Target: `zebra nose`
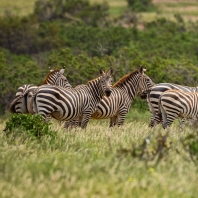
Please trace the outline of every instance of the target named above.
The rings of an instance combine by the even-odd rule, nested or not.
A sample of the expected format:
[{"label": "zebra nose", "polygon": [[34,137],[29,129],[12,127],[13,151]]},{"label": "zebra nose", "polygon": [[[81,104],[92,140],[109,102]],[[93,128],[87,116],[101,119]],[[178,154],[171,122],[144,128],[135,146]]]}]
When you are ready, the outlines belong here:
[{"label": "zebra nose", "polygon": [[106,96],[109,97],[111,93],[111,90],[110,89],[106,89],[105,92]]}]

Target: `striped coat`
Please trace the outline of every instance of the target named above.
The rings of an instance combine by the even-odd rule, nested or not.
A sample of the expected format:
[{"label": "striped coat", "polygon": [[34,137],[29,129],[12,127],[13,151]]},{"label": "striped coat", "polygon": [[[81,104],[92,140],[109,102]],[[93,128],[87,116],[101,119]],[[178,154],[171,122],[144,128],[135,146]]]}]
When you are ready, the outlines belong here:
[{"label": "striped coat", "polygon": [[189,118],[195,120],[197,120],[198,116],[198,94],[197,92],[193,93],[188,92],[184,92],[180,90],[169,90],[163,93],[162,93],[159,99],[159,116],[163,118],[162,119],[163,123],[162,124],[163,128],[166,128],[170,126],[176,118],[180,117],[183,118]]},{"label": "striped coat", "polygon": [[[117,82],[113,85],[111,95],[108,97],[104,97],[97,106],[96,110],[95,111],[91,116],[92,119],[105,119],[110,118],[110,127],[117,125],[119,126],[123,124],[127,114],[134,99],[141,91],[142,90],[146,90],[151,88],[154,84],[150,78],[145,74],[146,68],[142,67],[140,67],[140,69],[136,71],[130,73],[124,76]],[[65,128],[68,128],[76,125],[77,121],[70,121],[65,123]]]},{"label": "striped coat", "polygon": [[96,107],[104,95],[109,96],[111,93],[111,78],[112,70],[105,72],[101,70],[100,71],[101,76],[95,79],[88,82],[87,84],[77,88],[78,89],[69,88],[71,89],[65,89],[60,87],[48,86],[40,86],[33,95],[30,105],[32,108],[30,113],[34,113],[33,108],[33,102],[36,107],[36,113],[41,114],[46,121],[48,121],[47,116],[49,115],[58,120],[62,121],[79,118],[79,125],[82,128],[86,128],[88,122],[92,113],[94,112]]},{"label": "striped coat", "polygon": [[[19,87],[16,93],[15,98],[11,103],[9,107],[9,111],[12,113],[21,113],[25,114],[29,113],[28,106],[30,94],[34,91],[34,89],[38,88],[38,86],[31,84],[26,84]],[[64,87],[67,88],[72,86],[68,83],[68,82],[66,77],[62,74],[64,74],[64,69],[56,69],[54,70],[50,70],[49,74],[46,77],[43,83],[44,86],[44,84],[53,85]]]},{"label": "striped coat", "polygon": [[161,122],[161,119],[158,114],[159,99],[160,97],[165,91],[173,89],[176,90],[180,90],[186,92],[191,92],[193,93],[198,91],[198,87],[191,87],[174,84],[168,83],[159,83],[154,86],[148,91],[144,92],[142,95],[142,97],[147,97],[147,101],[151,114],[151,118],[149,126],[152,127],[153,127]]}]

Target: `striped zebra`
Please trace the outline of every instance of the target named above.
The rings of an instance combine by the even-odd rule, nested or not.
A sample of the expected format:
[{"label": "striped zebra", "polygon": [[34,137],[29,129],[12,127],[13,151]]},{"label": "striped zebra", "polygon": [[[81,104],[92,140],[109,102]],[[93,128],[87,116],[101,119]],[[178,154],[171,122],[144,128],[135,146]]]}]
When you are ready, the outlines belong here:
[{"label": "striped zebra", "polygon": [[[30,94],[34,91],[34,89],[38,88],[38,86],[31,84],[26,84],[19,87],[16,93],[15,98],[11,103],[9,107],[9,111],[12,113],[20,113],[25,114],[29,113],[28,106]],[[64,74],[64,69],[55,69],[54,71],[52,68],[46,77],[43,83],[43,85],[47,84],[49,85],[53,85],[60,86],[66,88],[71,87],[71,86],[68,82],[66,77],[62,74]]]},{"label": "striped zebra", "polygon": [[[37,113],[42,115],[46,122],[49,121],[47,116],[51,116],[60,121],[62,121],[79,118],[79,126],[82,128],[86,128],[91,115],[94,111],[97,105],[100,101],[104,95],[110,96],[111,92],[111,84],[112,80],[111,78],[112,72],[112,68],[110,71],[106,71],[100,70],[101,76],[95,79],[88,81],[86,85],[79,86],[76,90],[75,88],[65,89],[60,87],[50,86],[40,86],[35,92],[32,97],[30,105],[31,107],[31,113]],[[33,108],[33,104],[35,104],[36,112],[34,112]]]},{"label": "striped zebra", "polygon": [[192,87],[184,86],[176,84],[166,83],[159,83],[154,86],[148,91],[143,92],[141,96],[141,98],[143,98],[147,97],[147,101],[151,114],[151,118],[149,126],[152,127],[153,127],[157,124],[158,124],[162,121],[158,114],[159,99],[160,97],[165,91],[173,89],[176,90],[180,90],[186,92],[190,92],[195,93],[193,92],[198,92],[198,87]]},{"label": "striped zebra", "polygon": [[190,119],[197,120],[198,116],[198,94],[197,92],[191,93],[193,92],[184,92],[180,90],[169,90],[163,93],[162,93],[159,99],[159,116],[162,116],[162,125],[164,129],[168,127],[172,124],[175,119],[179,117],[184,118]]},{"label": "striped zebra", "polygon": [[[134,99],[142,90],[146,90],[151,88],[154,84],[150,78],[145,74],[146,68],[141,66],[138,70],[132,72],[124,76],[118,81],[113,85],[111,95],[108,97],[104,97],[97,106],[96,110],[95,111],[91,116],[92,119],[105,119],[110,118],[110,127],[117,125],[119,126],[123,124],[127,114]],[[74,122],[70,121],[66,122],[64,127],[67,128],[71,127],[75,127],[77,123],[76,119]]]}]

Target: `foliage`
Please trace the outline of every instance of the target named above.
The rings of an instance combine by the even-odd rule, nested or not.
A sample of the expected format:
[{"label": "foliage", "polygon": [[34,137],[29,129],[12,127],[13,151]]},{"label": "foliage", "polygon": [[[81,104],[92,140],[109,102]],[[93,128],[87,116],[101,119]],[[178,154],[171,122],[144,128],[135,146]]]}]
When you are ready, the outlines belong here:
[{"label": "foliage", "polygon": [[141,11],[145,12],[146,11],[150,11],[154,9],[154,4],[153,6],[152,0],[126,0],[128,4],[129,7],[134,11],[138,11],[142,12]]},{"label": "foliage", "polygon": [[[57,122],[53,122],[51,127],[57,131],[56,139],[50,144],[48,139],[44,137],[39,141],[33,141],[29,138],[24,139],[18,135],[13,141],[13,136],[7,136],[0,130],[0,149],[1,153],[0,158],[0,197],[19,197],[22,195],[29,198],[38,197],[105,197],[111,198],[120,197],[128,198],[135,197],[178,197],[182,198],[191,197],[196,197],[198,193],[197,184],[197,166],[189,158],[183,150],[181,145],[177,142],[182,135],[179,130],[178,126],[171,125],[171,131],[168,142],[172,142],[170,149],[166,152],[164,149],[164,155],[156,167],[149,164],[145,167],[145,160],[139,160],[138,157],[131,157],[130,154],[124,154],[118,155],[119,148],[132,148],[132,145],[141,145],[144,139],[151,133],[153,133],[147,148],[156,150],[157,142],[154,137],[158,137],[160,129],[149,129],[148,124],[141,121],[141,120],[125,124],[122,128],[117,127],[112,130],[108,128],[108,123],[104,120],[91,120],[89,126],[86,131],[80,130],[64,131]],[[181,154],[176,153],[175,146],[181,153]],[[189,131],[185,131],[183,136],[187,135]],[[0,128],[1,129],[5,126],[1,123]],[[165,131],[161,128],[161,132]],[[150,155],[152,150],[149,150]]]},{"label": "foliage", "polygon": [[[189,134],[184,138],[182,140],[182,142],[181,140],[184,149],[189,155],[192,161],[197,165],[198,165],[198,133],[197,128],[196,130],[193,126],[193,130],[195,130]],[[196,124],[195,127],[197,127]]]},{"label": "foliage", "polygon": [[37,17],[39,22],[49,21],[56,19],[64,19],[65,22],[71,22],[84,23],[87,25],[97,26],[99,23],[104,22],[105,19],[108,15],[108,11],[109,7],[106,3],[100,4],[90,4],[90,2],[86,0],[49,0],[45,1],[39,0],[35,3],[34,13]]},{"label": "foliage", "polygon": [[[85,83],[90,80],[98,76],[98,70],[101,66],[104,69],[114,68],[113,81],[115,82],[120,79],[124,75],[137,69],[139,65],[147,65],[147,75],[156,83],[167,82],[191,86],[197,86],[198,82],[198,49],[197,45],[198,41],[198,23],[185,23],[181,15],[175,15],[175,21],[162,18],[158,18],[151,22],[145,23],[143,31],[138,29],[138,21],[132,16],[133,12],[129,13],[129,17],[131,21],[132,25],[126,28],[122,18],[119,25],[115,20],[107,19],[108,7],[102,4],[92,4],[83,0],[76,0],[42,1],[40,0],[35,4],[34,14],[23,17],[8,15],[0,17],[0,89],[2,90],[0,94],[0,114],[4,114],[9,104],[13,98],[18,87],[24,84],[33,84],[40,85],[49,71],[46,67],[57,68],[61,68],[66,65],[66,70],[65,74],[68,78],[69,82],[74,86]],[[136,109],[147,109],[146,103],[136,99],[133,104]]]},{"label": "foliage", "polygon": [[4,131],[6,135],[23,133],[27,133],[29,138],[33,139],[37,138],[39,139],[43,136],[47,135],[51,137],[53,141],[54,137],[55,139],[56,133],[50,129],[50,123],[45,123],[41,115],[22,114],[12,114],[10,118],[6,123],[6,125],[3,131]]},{"label": "foliage", "polygon": [[6,50],[2,50],[1,52],[0,50],[0,80],[1,78],[0,87],[0,114],[4,114],[6,109],[8,108],[9,104],[14,97],[17,89],[22,85],[25,84],[33,84],[38,85],[42,84],[42,81],[49,71],[49,68],[48,70],[44,69],[42,69],[37,65],[36,61],[27,56],[23,55],[18,56],[16,55],[11,54],[7,51]]}]

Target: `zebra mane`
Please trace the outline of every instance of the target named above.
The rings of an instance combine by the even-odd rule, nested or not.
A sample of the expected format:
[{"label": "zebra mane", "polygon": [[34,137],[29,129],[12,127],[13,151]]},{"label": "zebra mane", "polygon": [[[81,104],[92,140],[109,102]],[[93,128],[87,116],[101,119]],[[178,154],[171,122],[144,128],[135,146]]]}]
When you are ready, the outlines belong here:
[{"label": "zebra mane", "polygon": [[85,84],[80,84],[83,85],[87,85],[92,82],[99,79],[101,77],[97,77],[97,78],[87,81],[87,83]]},{"label": "zebra mane", "polygon": [[47,80],[49,77],[51,75],[55,73],[60,71],[60,69],[53,69],[55,70],[50,70],[50,71],[43,82],[43,86],[45,84],[47,84]]},{"label": "zebra mane", "polygon": [[127,80],[131,78],[131,76],[132,76],[137,73],[140,73],[138,71],[134,71],[130,73],[125,75],[126,76],[124,76],[119,80],[111,87],[114,87],[112,88],[117,87],[124,84]]}]

